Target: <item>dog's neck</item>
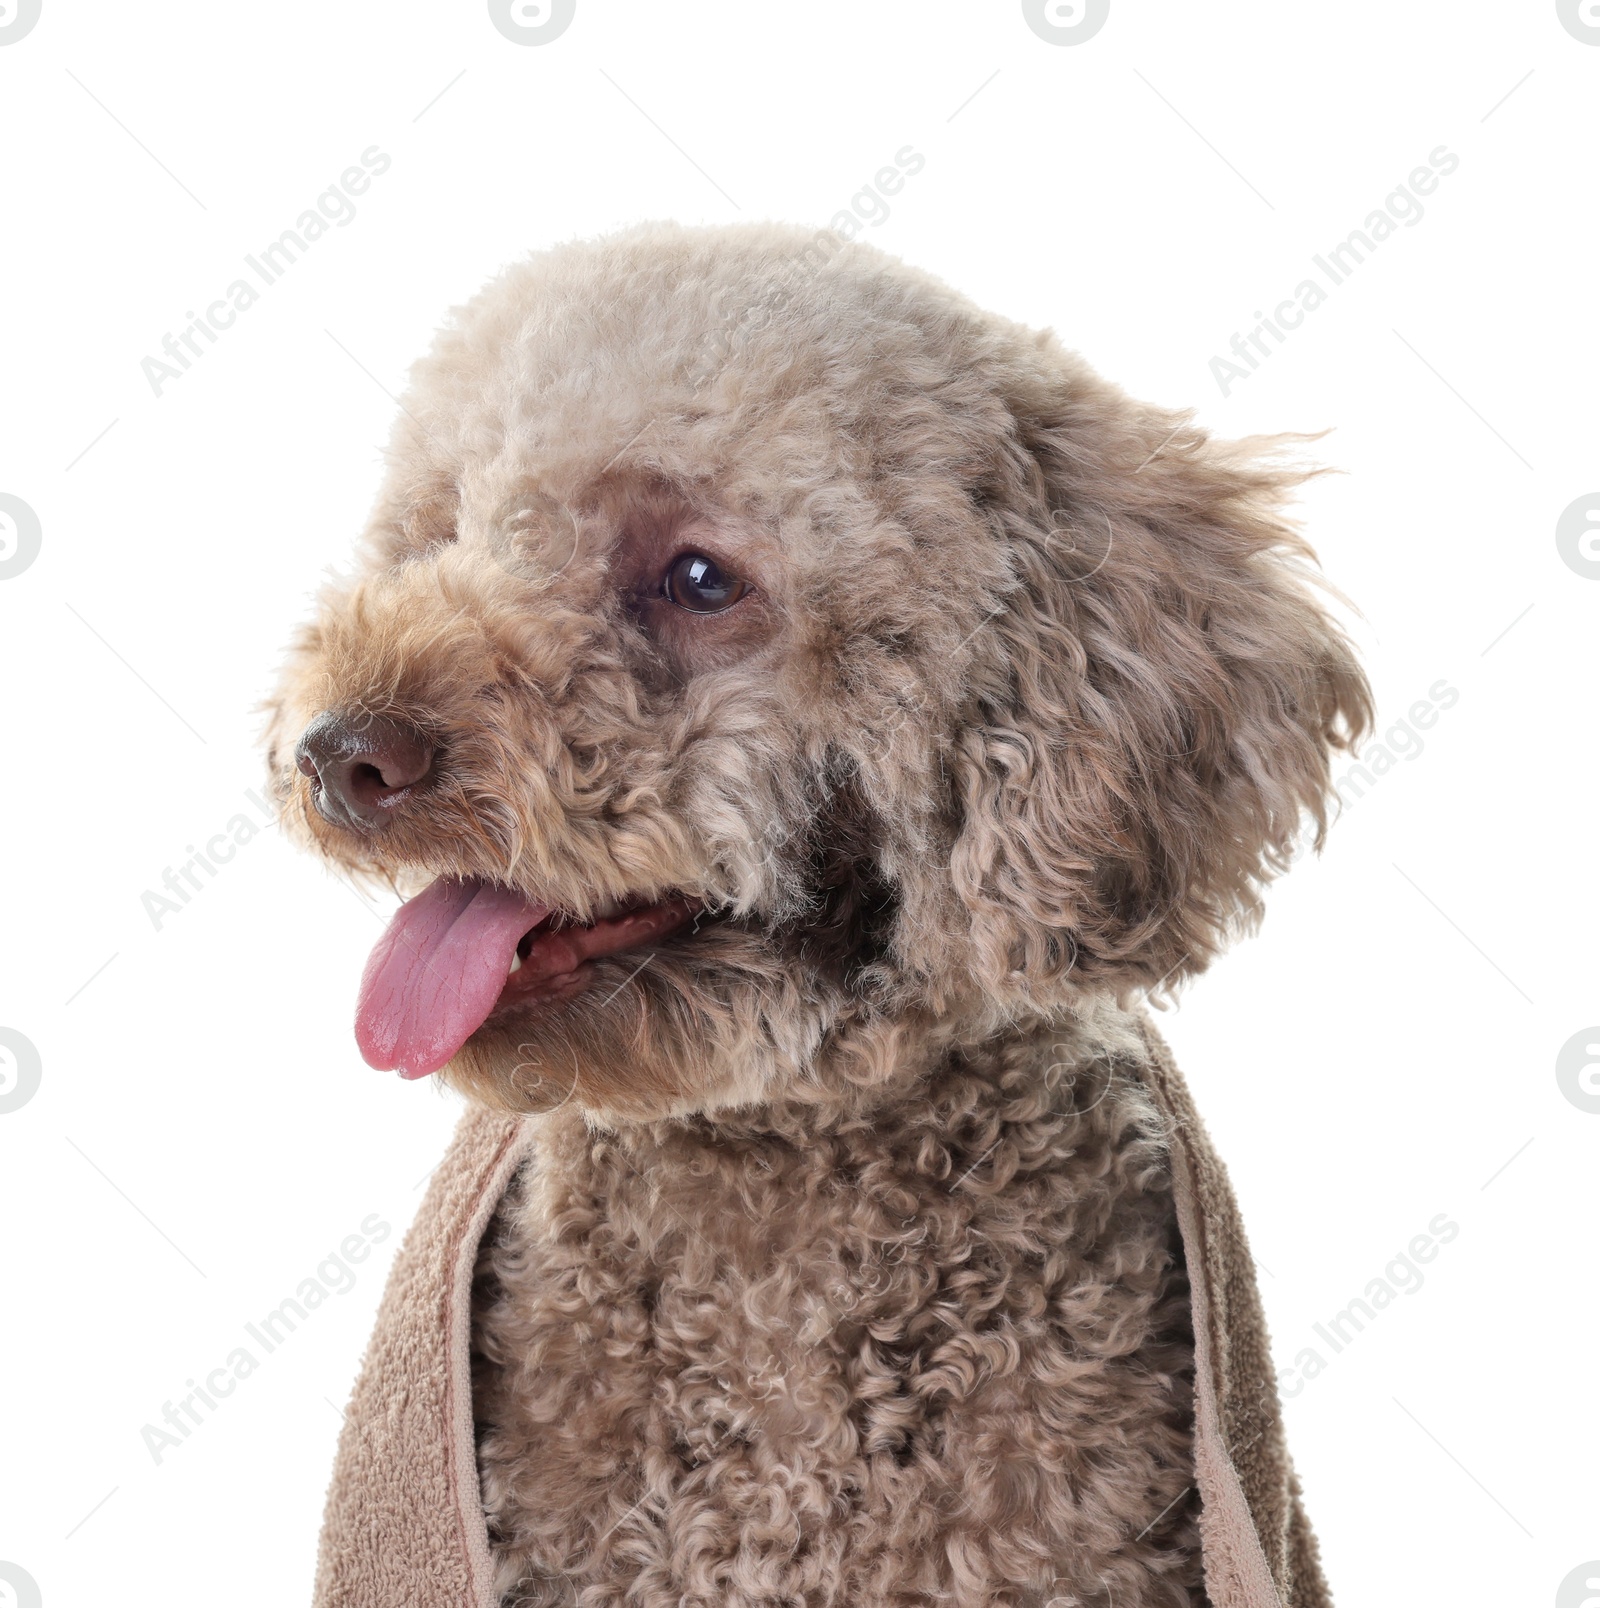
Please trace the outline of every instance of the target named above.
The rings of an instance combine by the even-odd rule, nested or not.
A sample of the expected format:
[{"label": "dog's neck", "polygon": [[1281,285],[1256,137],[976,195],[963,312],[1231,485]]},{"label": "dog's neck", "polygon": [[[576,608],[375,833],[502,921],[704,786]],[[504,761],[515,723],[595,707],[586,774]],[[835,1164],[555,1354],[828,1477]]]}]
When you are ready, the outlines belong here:
[{"label": "dog's neck", "polygon": [[934,1088],[947,1073],[981,1074],[980,1089],[990,1089],[999,1103],[1012,1076],[1034,1081],[1053,1070],[1068,1072],[1093,1062],[1143,1053],[1134,1017],[1116,1001],[1105,996],[1030,1022],[974,1025],[926,1016],[872,1022],[832,1039],[804,1076],[793,1080],[773,1098],[643,1120],[625,1120],[603,1112],[580,1113],[589,1132],[610,1134],[629,1154],[658,1157],[687,1143],[727,1148],[755,1148],[772,1143],[803,1145],[866,1126],[901,1127],[912,1113],[926,1110]]}]

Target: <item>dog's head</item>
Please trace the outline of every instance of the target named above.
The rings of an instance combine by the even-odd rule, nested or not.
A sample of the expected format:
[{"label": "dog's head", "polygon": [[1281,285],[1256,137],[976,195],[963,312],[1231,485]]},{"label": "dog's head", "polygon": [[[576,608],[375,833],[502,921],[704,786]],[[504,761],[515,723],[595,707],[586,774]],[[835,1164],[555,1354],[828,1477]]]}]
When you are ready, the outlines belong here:
[{"label": "dog's head", "polygon": [[704,231],[657,226],[544,253],[505,274],[457,316],[413,374],[357,576],[330,589],[294,649],[270,728],[274,784],[289,820],[330,860],[419,893],[378,944],[364,982],[357,1035],[373,1064],[447,1075],[485,1101],[531,1111],[573,1099],[601,1113],[654,1116],[758,1099],[852,1053],[865,1078],[884,1030],[938,1021],[956,1035],[1191,974],[1256,913],[1261,884],[1284,865],[1308,813],[1321,834],[1331,753],[1366,727],[1368,688],[1308,577],[1308,553],[1279,510],[1298,474],[1261,443],[1219,444],[1180,416],[1134,403],[1046,337],[999,319],[869,247],[769,226]]}]

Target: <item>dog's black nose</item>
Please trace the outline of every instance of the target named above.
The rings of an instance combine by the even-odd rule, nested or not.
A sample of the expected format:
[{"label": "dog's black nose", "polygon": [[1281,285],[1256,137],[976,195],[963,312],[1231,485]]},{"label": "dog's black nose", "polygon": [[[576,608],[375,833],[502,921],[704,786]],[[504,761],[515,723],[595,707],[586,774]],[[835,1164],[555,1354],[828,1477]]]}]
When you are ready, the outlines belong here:
[{"label": "dog's black nose", "polygon": [[385,823],[432,772],[434,747],[417,728],[392,719],[364,716],[352,718],[327,710],[311,721],[296,746],[295,761],[300,771],[313,779],[313,798],[318,811],[333,824],[367,830]]}]

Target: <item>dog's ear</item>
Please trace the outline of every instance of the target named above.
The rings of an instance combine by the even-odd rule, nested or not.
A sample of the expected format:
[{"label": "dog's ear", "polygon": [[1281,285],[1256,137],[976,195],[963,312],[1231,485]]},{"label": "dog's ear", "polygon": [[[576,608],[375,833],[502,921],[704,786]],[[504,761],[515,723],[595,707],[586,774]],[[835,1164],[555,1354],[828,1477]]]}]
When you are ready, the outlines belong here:
[{"label": "dog's ear", "polygon": [[999,999],[1049,1000],[1075,985],[1162,988],[1203,967],[1231,934],[1256,920],[1262,885],[1286,865],[1309,819],[1319,847],[1328,817],[1331,750],[1354,746],[1371,723],[1370,692],[1348,641],[1324,607],[1309,548],[1285,520],[1283,502],[1307,472],[1285,460],[1280,440],[1214,441],[1183,416],[1140,407],[1048,345],[1037,354],[1049,360],[1010,400],[1016,429],[978,493],[985,517],[1008,558],[1015,585],[976,643],[982,656],[952,762],[956,835],[949,869],[966,915],[976,978]]}]

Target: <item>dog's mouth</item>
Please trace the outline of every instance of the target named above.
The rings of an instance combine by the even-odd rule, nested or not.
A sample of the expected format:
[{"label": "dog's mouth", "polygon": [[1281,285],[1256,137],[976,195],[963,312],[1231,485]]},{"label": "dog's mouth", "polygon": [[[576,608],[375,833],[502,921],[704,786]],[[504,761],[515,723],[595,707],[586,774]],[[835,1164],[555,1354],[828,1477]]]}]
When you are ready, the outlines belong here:
[{"label": "dog's mouth", "polygon": [[579,923],[508,888],[476,879],[440,878],[400,908],[373,951],[362,978],[356,1024],[356,1040],[368,1065],[416,1079],[443,1068],[487,1021],[500,1011],[535,1008],[581,993],[593,979],[595,961],[662,940],[694,920],[702,908],[697,901],[675,894],[657,902],[631,901],[592,922]]}]

